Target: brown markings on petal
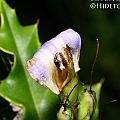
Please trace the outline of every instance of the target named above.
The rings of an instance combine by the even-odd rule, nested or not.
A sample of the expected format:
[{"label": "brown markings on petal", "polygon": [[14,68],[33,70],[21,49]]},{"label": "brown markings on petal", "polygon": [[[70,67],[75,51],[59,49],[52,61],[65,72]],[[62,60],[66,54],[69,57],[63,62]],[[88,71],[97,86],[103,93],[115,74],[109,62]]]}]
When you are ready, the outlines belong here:
[{"label": "brown markings on petal", "polygon": [[29,70],[29,68],[36,64],[36,58],[33,57],[32,59],[27,61],[26,65],[26,69]]},{"label": "brown markings on petal", "polygon": [[72,60],[72,55],[70,51],[70,48],[64,48],[63,46],[64,55],[66,58],[67,63],[69,66],[69,64]]},{"label": "brown markings on petal", "polygon": [[57,52],[54,57],[54,63],[58,69],[59,67],[60,69],[60,60],[59,62],[58,57],[59,53]]},{"label": "brown markings on petal", "polygon": [[62,52],[59,53],[60,56],[64,67],[67,68],[67,61],[64,56]]},{"label": "brown markings on petal", "polygon": [[71,53],[70,51],[74,49],[71,44],[66,44],[66,47],[69,51]]},{"label": "brown markings on petal", "polygon": [[57,68],[61,68],[61,66],[64,66],[64,68],[67,68],[70,63],[72,60],[72,55],[70,51],[71,47],[67,45],[65,46],[68,48],[63,47],[61,52],[58,53],[58,52],[55,54],[54,59],[54,64],[55,64]]}]

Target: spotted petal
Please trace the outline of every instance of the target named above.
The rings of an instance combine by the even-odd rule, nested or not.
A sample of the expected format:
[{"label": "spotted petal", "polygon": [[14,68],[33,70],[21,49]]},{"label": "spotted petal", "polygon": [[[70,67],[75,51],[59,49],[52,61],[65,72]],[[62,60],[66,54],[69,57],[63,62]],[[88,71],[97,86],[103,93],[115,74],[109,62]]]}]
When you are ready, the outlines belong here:
[{"label": "spotted petal", "polygon": [[81,45],[81,39],[78,33],[71,29],[69,29],[67,30],[62,32],[58,35],[42,45],[40,49],[35,53],[32,59],[27,61],[26,66],[27,69],[32,78],[34,79],[40,84],[48,88],[52,91],[57,94],[61,94],[60,93],[67,83],[75,77],[75,72],[76,72],[80,69],[78,64],[79,62],[80,51]]}]

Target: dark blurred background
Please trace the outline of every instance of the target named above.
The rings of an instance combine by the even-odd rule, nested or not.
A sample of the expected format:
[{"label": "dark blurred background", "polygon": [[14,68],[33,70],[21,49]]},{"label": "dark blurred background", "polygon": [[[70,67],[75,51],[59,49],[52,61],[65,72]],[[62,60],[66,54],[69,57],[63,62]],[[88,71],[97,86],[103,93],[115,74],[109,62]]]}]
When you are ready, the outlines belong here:
[{"label": "dark blurred background", "polygon": [[[105,105],[109,101],[117,99],[118,101],[110,104],[105,107],[102,114],[102,120],[118,120],[120,117],[120,101],[119,103],[120,97],[120,4],[118,10],[117,6],[120,2],[118,1],[109,2],[109,0],[105,2],[104,1],[100,2],[95,2],[91,0],[86,0],[88,1],[82,0],[6,0],[9,5],[13,8],[15,8],[19,20],[22,25],[28,25],[36,23],[39,18],[40,21],[38,26],[38,30],[40,41],[44,43],[46,41],[52,38],[61,32],[69,28],[71,28],[78,32],[81,36],[82,40],[82,47],[81,51],[80,64],[81,70],[79,74],[81,81],[85,83],[85,84],[89,84],[90,77],[90,73],[93,62],[95,56],[96,48],[96,39],[99,39],[100,45],[99,53],[97,61],[95,67],[93,75],[93,83],[98,83],[103,76],[105,81],[102,87],[100,99],[100,108]],[[11,68],[11,61],[13,61],[12,56],[9,56],[0,51],[0,60],[1,64],[0,71],[0,79],[4,79],[8,74]],[[7,107],[8,103],[1,98],[0,102],[3,106],[0,110],[0,119],[4,118],[3,117],[3,113],[8,113],[8,109],[12,109]],[[6,117],[7,120],[12,119],[12,117],[8,116],[10,117]],[[110,4],[117,4],[110,8]],[[104,4],[108,4],[107,9],[105,8]],[[91,3],[95,3],[96,6],[92,6]],[[90,7],[96,7],[93,9]],[[11,114],[14,116],[14,113]]]}]

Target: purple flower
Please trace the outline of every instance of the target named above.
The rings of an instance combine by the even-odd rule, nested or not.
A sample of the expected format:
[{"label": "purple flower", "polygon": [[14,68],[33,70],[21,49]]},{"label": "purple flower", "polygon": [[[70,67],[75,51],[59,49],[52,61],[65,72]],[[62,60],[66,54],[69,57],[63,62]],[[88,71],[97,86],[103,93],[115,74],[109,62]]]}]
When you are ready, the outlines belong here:
[{"label": "purple flower", "polygon": [[58,35],[50,40],[43,44],[40,48],[34,55],[32,59],[27,61],[26,66],[27,69],[32,78],[34,79],[40,84],[48,88],[52,91],[57,94],[61,94],[60,93],[67,83],[75,77],[75,71],[76,73],[79,69],[80,70],[78,63],[79,63],[79,59],[81,46],[81,39],[78,33],[71,29],[69,29],[67,30],[62,32]]}]

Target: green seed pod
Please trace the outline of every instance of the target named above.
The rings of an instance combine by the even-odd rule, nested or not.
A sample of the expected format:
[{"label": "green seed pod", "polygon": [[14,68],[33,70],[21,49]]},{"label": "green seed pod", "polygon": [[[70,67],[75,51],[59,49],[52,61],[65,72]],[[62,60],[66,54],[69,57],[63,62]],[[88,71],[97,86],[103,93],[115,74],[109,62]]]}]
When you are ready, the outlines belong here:
[{"label": "green seed pod", "polygon": [[90,120],[90,119],[92,116],[95,109],[96,103],[96,96],[95,91],[89,90],[89,92],[86,88],[83,92],[82,90],[82,94],[80,96],[79,101],[80,103],[78,107],[78,120]]}]

